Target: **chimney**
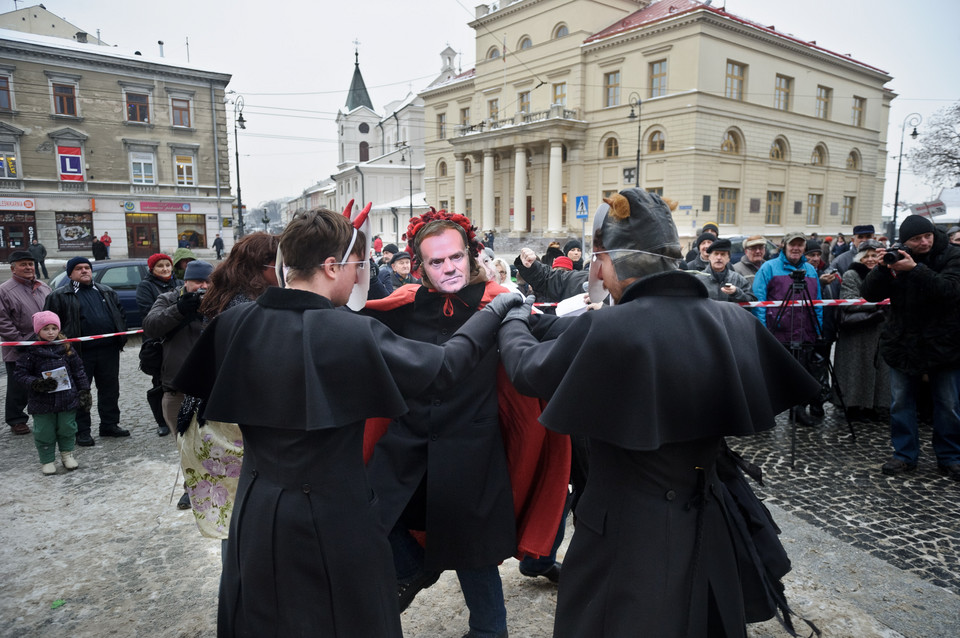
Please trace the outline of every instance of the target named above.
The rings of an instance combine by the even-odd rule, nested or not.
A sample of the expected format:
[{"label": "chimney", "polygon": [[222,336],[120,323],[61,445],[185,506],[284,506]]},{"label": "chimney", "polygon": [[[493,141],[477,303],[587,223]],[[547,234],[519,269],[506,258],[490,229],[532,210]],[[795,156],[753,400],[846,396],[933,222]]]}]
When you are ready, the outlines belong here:
[{"label": "chimney", "polygon": [[159,50],[159,54],[162,59],[164,57],[164,53],[163,48],[164,43],[162,40],[158,40]]},{"label": "chimney", "polygon": [[75,38],[78,43],[87,43],[88,41],[87,36],[88,38],[88,34],[85,32],[80,31],[75,34]]}]

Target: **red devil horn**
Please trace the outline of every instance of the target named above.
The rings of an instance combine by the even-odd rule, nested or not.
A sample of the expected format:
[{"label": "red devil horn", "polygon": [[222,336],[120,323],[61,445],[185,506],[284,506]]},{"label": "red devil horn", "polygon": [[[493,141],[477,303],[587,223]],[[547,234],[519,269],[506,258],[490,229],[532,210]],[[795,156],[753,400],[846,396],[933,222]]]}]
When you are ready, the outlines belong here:
[{"label": "red devil horn", "polygon": [[354,203],[354,199],[351,199],[347,204],[343,211],[343,215],[349,219],[350,219],[352,210]]},{"label": "red devil horn", "polygon": [[372,207],[372,201],[366,205],[353,222],[354,228],[358,229],[362,226],[366,219]]}]

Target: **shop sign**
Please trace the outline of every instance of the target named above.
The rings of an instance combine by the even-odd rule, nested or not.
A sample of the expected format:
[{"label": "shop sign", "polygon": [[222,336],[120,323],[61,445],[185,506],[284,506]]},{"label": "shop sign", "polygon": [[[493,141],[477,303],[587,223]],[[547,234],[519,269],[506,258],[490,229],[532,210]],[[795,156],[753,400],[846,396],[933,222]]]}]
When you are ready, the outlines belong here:
[{"label": "shop sign", "polygon": [[190,212],[191,208],[191,203],[163,202],[140,201],[140,208],[141,212]]},{"label": "shop sign", "polygon": [[34,198],[22,198],[0,197],[0,209],[9,210],[30,211],[34,211],[36,206]]}]

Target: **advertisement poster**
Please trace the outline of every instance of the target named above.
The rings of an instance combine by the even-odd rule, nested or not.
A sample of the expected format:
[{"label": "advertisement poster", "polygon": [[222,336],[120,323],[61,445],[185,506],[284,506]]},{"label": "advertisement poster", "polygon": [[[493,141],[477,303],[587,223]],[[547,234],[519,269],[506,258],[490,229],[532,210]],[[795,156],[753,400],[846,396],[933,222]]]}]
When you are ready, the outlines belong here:
[{"label": "advertisement poster", "polygon": [[55,214],[58,244],[59,250],[88,250],[92,248],[93,232],[92,213],[59,213]]}]

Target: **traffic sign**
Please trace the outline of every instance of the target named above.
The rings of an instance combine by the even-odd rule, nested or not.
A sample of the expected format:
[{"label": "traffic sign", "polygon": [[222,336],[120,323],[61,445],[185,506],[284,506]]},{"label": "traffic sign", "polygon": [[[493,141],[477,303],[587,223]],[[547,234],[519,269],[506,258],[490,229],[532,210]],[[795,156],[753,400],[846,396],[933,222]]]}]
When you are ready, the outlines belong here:
[{"label": "traffic sign", "polygon": [[576,196],[576,219],[584,220],[588,219],[589,212],[588,196]]},{"label": "traffic sign", "polygon": [[944,203],[940,200],[936,200],[931,202],[915,205],[911,207],[914,213],[920,215],[929,217],[943,215],[947,212]]}]

